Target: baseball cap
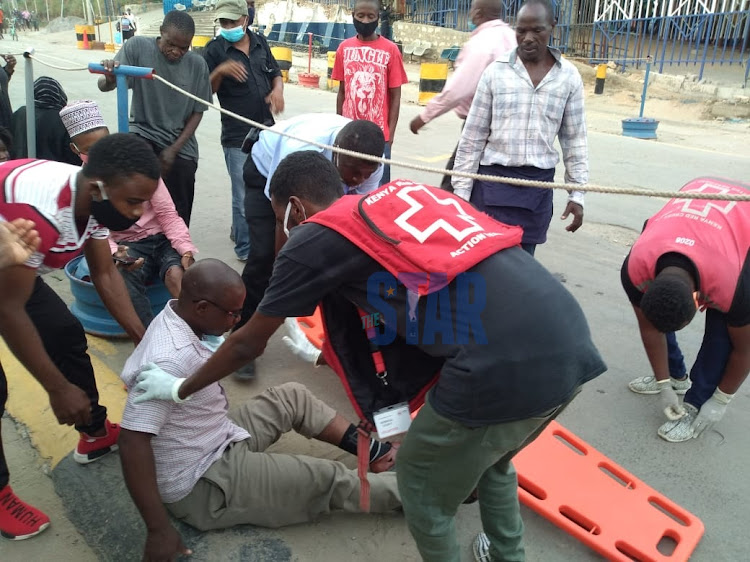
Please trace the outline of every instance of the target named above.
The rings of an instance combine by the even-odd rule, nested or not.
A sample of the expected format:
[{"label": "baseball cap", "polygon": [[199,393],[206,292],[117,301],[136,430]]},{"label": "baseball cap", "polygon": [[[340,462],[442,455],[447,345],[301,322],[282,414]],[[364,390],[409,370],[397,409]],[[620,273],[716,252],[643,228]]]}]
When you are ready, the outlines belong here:
[{"label": "baseball cap", "polygon": [[247,16],[248,12],[247,4],[245,0],[219,0],[216,6],[216,20],[221,19],[236,20],[243,16]]}]

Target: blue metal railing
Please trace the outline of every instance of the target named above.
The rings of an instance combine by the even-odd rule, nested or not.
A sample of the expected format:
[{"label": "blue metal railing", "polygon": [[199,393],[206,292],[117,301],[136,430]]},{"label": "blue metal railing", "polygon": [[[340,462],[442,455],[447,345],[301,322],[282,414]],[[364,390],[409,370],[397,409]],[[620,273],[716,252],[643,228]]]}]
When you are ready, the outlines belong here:
[{"label": "blue metal railing", "polygon": [[[583,10],[574,0],[558,0],[553,3],[558,21],[551,43],[569,54],[589,57],[593,61],[615,61],[623,69],[634,64],[639,67],[648,56],[652,57],[654,68],[661,72],[669,65],[694,65],[701,79],[706,65],[744,64],[750,44],[750,10],[737,10],[724,12],[609,20],[593,22],[591,6]],[[405,0],[405,21],[438,26],[461,31],[468,31],[471,0]],[[523,0],[502,0],[504,20],[513,26]],[[324,4],[352,4],[354,0],[319,0]]]},{"label": "blue metal railing", "polygon": [[597,22],[593,25],[588,53],[592,60],[614,61],[622,65],[623,69],[634,59],[644,59],[648,56],[652,56],[661,73],[666,65],[698,65],[698,74],[701,79],[706,65],[741,64],[744,58],[743,54],[748,46],[748,28],[750,21],[747,10],[738,11],[650,18],[638,18]]}]

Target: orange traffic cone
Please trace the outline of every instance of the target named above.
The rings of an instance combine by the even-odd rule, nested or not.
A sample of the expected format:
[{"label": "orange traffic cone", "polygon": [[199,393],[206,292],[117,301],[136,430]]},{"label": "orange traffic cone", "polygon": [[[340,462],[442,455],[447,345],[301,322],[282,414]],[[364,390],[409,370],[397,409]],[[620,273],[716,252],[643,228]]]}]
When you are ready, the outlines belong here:
[{"label": "orange traffic cone", "polygon": [[85,27],[84,29],[83,38],[83,49],[86,50],[90,50],[90,46],[88,38],[88,31]]}]

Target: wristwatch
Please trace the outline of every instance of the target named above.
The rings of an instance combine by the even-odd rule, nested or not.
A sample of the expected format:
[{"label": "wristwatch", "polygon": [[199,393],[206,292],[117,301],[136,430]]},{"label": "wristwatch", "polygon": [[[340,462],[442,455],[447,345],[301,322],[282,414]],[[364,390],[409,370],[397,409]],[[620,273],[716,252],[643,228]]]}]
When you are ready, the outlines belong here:
[{"label": "wristwatch", "polygon": [[183,258],[187,258],[194,259],[194,257],[192,252],[188,251],[189,252],[185,252],[182,256]]}]

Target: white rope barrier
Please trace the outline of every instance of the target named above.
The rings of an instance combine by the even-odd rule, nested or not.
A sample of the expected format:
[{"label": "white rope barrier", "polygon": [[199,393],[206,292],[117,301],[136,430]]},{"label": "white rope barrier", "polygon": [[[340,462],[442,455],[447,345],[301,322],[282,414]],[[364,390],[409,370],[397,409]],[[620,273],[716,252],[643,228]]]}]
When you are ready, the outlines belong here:
[{"label": "white rope barrier", "polygon": [[[244,117],[205,100],[154,74],[153,79],[191,99],[205,105],[209,108],[262,130],[269,130],[276,134],[328,151],[367,161],[429,173],[452,176],[493,183],[502,183],[520,186],[571,191],[578,190],[590,193],[600,193],[672,199],[674,198],[685,199],[732,201],[750,201],[750,194],[744,195],[693,192],[657,191],[640,188],[623,188],[593,184],[580,185],[576,184],[544,182],[497,176],[448,170],[369,155],[305,139],[283,131],[275,130],[263,124]],[[61,67],[40,59],[34,54],[33,59],[46,66],[65,71],[80,71],[89,69],[76,67],[71,68]]]}]

